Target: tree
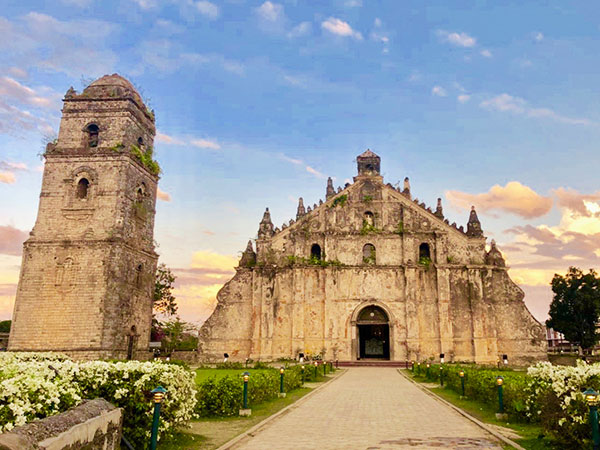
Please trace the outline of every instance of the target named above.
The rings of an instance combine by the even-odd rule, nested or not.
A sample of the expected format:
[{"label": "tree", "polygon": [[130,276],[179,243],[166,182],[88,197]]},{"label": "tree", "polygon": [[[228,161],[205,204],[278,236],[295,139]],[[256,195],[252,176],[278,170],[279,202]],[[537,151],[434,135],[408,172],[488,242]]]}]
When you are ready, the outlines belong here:
[{"label": "tree", "polygon": [[155,313],[160,313],[167,316],[174,316],[177,312],[177,308],[176,299],[172,292],[174,288],[173,284],[176,279],[171,270],[163,262],[157,266],[155,281],[153,309]]},{"label": "tree", "polygon": [[11,320],[6,320],[4,321],[0,321],[0,333],[8,333],[10,332],[11,324]]},{"label": "tree", "polygon": [[162,348],[168,356],[175,350],[185,351],[196,350],[198,345],[197,330],[195,326],[189,323],[182,321],[178,316],[174,319],[160,323],[159,326],[164,335]]},{"label": "tree", "polygon": [[588,349],[592,347],[598,342],[600,335],[597,331],[597,325],[600,315],[600,280],[596,272],[592,269],[586,274],[576,267],[570,267],[568,272],[564,277],[555,273],[551,283],[554,296],[549,310],[550,319],[546,321],[546,325],[563,334],[568,341],[579,346],[580,355],[583,349]]}]

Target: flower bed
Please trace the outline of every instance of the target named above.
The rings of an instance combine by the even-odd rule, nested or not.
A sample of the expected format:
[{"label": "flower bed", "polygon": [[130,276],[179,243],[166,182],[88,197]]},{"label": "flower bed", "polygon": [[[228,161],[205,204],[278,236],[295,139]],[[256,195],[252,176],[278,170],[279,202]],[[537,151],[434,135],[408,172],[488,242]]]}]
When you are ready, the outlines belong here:
[{"label": "flower bed", "polygon": [[0,353],[0,432],[9,430],[30,421],[59,413],[79,403],[83,399],[101,397],[124,409],[124,435],[137,447],[141,447],[148,441],[151,427],[153,405],[150,391],[159,385],[165,387],[168,393],[163,402],[161,410],[160,437],[169,437],[175,426],[189,421],[192,417],[196,401],[196,390],[193,373],[179,366],[157,362],[106,362],[102,361],[74,362],[61,355],[34,353],[10,353]]}]

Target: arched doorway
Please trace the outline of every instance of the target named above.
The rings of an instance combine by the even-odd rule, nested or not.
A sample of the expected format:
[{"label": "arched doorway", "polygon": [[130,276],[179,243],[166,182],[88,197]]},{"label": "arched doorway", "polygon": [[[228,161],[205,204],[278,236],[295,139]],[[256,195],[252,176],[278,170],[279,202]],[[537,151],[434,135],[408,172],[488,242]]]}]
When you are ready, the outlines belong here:
[{"label": "arched doorway", "polygon": [[390,340],[389,317],[383,309],[375,305],[369,305],[362,309],[357,318],[356,322],[358,334],[359,354],[360,359],[381,359],[390,360]]}]

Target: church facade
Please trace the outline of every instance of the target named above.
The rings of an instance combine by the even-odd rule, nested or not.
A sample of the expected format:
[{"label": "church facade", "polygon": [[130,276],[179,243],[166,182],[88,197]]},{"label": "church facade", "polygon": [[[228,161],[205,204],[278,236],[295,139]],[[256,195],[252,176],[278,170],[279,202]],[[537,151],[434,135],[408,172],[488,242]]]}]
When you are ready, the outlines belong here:
[{"label": "church facade", "polygon": [[220,360],[226,352],[232,360],[294,358],[301,353],[348,361],[378,359],[397,361],[436,359],[443,353],[446,361],[473,361],[479,363],[495,363],[505,354],[515,365],[545,358],[546,346],[543,326],[534,319],[523,302],[524,292],[510,279],[503,257],[493,241],[489,251],[474,207],[470,214],[466,230],[445,220],[440,198],[434,211],[412,197],[408,178],[402,190],[385,183],[380,173],[380,157],[368,150],[357,158],[358,174],[344,189],[334,190],[332,180],[328,180],[325,201],[306,209],[300,198],[296,218],[280,228],[274,227],[267,209],[260,224],[255,247],[249,242],[233,278],[218,292],[216,308],[200,330],[199,356],[202,361]]}]

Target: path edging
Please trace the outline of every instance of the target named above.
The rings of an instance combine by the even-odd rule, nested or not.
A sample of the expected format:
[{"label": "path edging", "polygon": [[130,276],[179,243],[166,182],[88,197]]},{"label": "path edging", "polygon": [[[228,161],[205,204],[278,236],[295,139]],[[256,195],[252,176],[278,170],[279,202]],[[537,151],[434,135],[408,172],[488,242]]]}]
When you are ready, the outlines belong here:
[{"label": "path edging", "polygon": [[506,444],[510,445],[518,450],[527,450],[518,444],[485,424],[465,411],[449,402],[423,386],[405,374],[399,369],[397,369],[399,374],[411,382],[424,392],[440,402],[453,409],[460,414],[474,423]]},{"label": "path edging", "polygon": [[320,390],[332,382],[338,379],[348,371],[344,370],[338,375],[324,382],[322,385],[317,387],[296,401],[263,420],[244,432],[225,443],[215,450],[227,450],[233,448],[236,444],[245,439],[262,428],[267,425],[272,421],[290,411],[294,407],[296,407],[301,404],[307,399]]}]

